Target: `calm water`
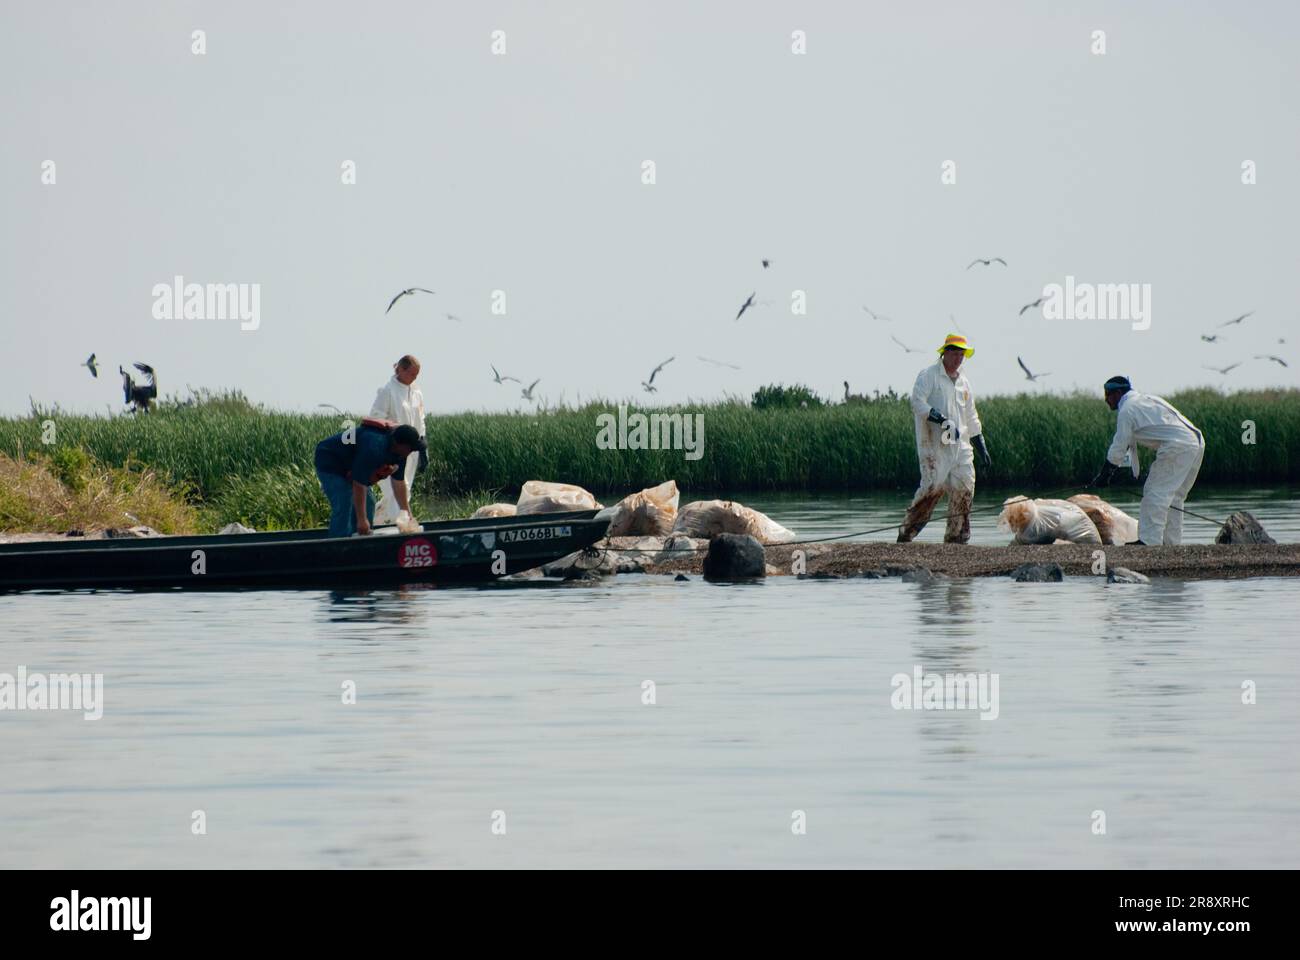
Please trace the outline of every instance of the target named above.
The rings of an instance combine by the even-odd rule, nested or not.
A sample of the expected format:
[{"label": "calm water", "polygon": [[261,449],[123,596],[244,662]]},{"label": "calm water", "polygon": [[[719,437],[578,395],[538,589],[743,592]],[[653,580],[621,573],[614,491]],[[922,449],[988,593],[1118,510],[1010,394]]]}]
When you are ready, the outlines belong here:
[{"label": "calm water", "polygon": [[[886,866],[1293,867],[1300,865],[1300,666],[1291,625],[1300,620],[1296,581],[1158,582],[1148,587],[1110,587],[1086,578],[1053,586],[983,579],[916,586],[895,581],[799,581],[787,578],[736,587],[629,575],[597,584],[335,593],[25,595],[0,598],[0,670],[102,672],[106,707],[98,722],[67,712],[1,712],[0,867]],[[999,674],[999,715],[891,709],[891,677],[920,664],[928,671]],[[806,536],[895,523],[900,498],[748,499]],[[1300,540],[1300,500],[1236,491],[1208,514],[1248,505],[1279,540]],[[191,834],[191,812],[206,812],[207,836]],[[1241,683],[1257,684],[1258,703],[1241,704]],[[807,835],[791,834],[794,810],[805,811]],[[1092,811],[1105,810],[1106,835],[1092,834]],[[357,704],[340,703],[343,682],[356,683]],[[493,811],[505,811],[506,835],[492,835]],[[644,680],[655,681],[655,705],[642,705]],[[990,521],[975,536],[999,543]]]}]

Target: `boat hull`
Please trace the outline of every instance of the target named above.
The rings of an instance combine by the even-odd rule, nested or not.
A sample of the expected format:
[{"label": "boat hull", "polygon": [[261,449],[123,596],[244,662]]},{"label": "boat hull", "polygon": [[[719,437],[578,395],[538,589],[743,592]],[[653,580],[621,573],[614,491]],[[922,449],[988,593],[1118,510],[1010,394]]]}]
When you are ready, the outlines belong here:
[{"label": "boat hull", "polygon": [[419,533],[399,534],[388,528],[367,537],[330,538],[326,530],[215,536],[50,541],[0,545],[0,591],[109,589],[322,588],[370,587],[411,583],[484,583],[545,564],[591,545],[603,537],[610,521],[593,511],[577,512],[425,523]]}]

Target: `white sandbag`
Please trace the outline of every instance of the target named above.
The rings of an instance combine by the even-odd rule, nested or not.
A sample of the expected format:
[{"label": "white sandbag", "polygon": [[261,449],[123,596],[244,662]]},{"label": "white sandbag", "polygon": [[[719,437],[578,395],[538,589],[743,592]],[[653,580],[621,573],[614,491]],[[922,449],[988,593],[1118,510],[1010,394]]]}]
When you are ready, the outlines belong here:
[{"label": "white sandbag", "polygon": [[1096,527],[1103,545],[1126,544],[1138,539],[1138,521],[1119,508],[1092,494],[1079,494],[1069,498],[1069,502],[1076,504],[1085,511]]},{"label": "white sandbag", "polygon": [[598,503],[589,491],[574,485],[533,480],[524,483],[517,505],[516,515],[524,515],[597,509],[603,509],[602,504]]},{"label": "white sandbag", "polygon": [[398,512],[394,524],[400,533],[405,534],[410,534],[422,531],[422,525],[412,517],[408,511],[403,510]]},{"label": "white sandbag", "polygon": [[472,515],[470,519],[512,517],[516,515],[517,508],[515,504],[501,503],[493,503],[478,508]]},{"label": "white sandbag", "polygon": [[674,480],[669,480],[657,486],[646,489],[626,497],[615,505],[607,536],[649,536],[666,537],[672,530],[676,518],[680,495]]},{"label": "white sandbag", "polygon": [[1014,534],[1015,542],[1023,544],[1051,544],[1059,540],[1075,543],[1101,544],[1101,539],[1096,527],[1081,506],[1063,500],[1014,497],[1004,501],[1004,509],[998,519],[999,530]]},{"label": "white sandbag", "polygon": [[721,533],[750,535],[764,543],[776,543],[792,541],[797,537],[794,533],[760,512],[733,501],[712,500],[691,502],[680,508],[672,530],[673,534],[682,533],[692,538],[711,539]]},{"label": "white sandbag", "polygon": [[218,533],[221,535],[239,535],[252,533],[256,532],[254,528],[248,527],[238,522],[232,522],[223,527]]}]

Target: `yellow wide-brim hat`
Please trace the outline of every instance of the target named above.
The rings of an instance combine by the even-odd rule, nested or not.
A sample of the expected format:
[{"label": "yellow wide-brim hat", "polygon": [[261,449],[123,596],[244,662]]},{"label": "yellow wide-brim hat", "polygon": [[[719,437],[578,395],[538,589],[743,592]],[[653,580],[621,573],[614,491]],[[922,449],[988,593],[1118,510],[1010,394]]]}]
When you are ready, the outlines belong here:
[{"label": "yellow wide-brim hat", "polygon": [[961,348],[964,352],[965,357],[969,358],[973,356],[974,350],[968,344],[967,339],[963,336],[951,334],[946,337],[944,344],[939,347],[937,351],[941,356],[948,347],[953,346]]}]

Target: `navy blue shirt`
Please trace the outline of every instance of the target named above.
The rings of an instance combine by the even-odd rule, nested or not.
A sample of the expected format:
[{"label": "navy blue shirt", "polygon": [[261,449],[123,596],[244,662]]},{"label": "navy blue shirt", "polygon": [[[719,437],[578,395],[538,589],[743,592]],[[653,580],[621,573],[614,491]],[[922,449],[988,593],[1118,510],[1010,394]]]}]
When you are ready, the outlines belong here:
[{"label": "navy blue shirt", "polygon": [[354,482],[367,483],[383,466],[391,464],[399,469],[404,465],[406,458],[390,449],[391,433],[365,426],[356,429],[353,443],[344,443],[345,430],[324,440],[315,447],[315,466],[318,471],[346,476],[350,474]]}]

